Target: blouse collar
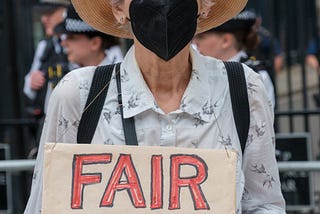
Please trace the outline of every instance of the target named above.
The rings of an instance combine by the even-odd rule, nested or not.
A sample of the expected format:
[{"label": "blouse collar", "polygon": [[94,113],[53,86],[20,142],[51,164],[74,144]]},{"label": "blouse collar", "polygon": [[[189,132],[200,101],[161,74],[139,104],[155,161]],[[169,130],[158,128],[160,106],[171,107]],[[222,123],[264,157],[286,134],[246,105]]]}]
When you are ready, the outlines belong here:
[{"label": "blouse collar", "polygon": [[[225,84],[218,79],[221,74],[221,68],[223,71],[224,66],[221,67],[221,61],[215,60],[211,58],[210,59],[201,55],[191,48],[190,49],[190,53],[192,65],[192,71],[191,78],[182,99],[181,104],[179,109],[171,113],[186,113],[192,116],[197,120],[207,122],[211,120],[213,115],[214,114],[218,115],[221,110],[218,104],[223,96],[225,91]],[[128,51],[121,66],[121,82],[124,116],[126,118],[132,117],[148,110],[152,110],[163,114],[162,110],[158,107],[156,102],[142,75],[135,59],[134,50],[134,45]],[[216,65],[217,69],[213,69]],[[220,87],[221,90],[216,90]],[[214,66],[209,65],[213,63]]]}]

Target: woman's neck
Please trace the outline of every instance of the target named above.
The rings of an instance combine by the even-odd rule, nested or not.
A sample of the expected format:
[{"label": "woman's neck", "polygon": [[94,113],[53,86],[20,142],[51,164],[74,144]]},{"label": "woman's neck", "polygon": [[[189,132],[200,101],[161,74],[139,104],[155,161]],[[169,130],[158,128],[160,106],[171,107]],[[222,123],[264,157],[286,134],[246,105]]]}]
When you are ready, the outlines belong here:
[{"label": "woman's neck", "polygon": [[190,54],[189,45],[188,45],[174,57],[168,61],[164,61],[149,50],[142,46],[139,42],[135,41],[135,55],[138,65],[147,84],[158,104],[162,109],[165,113],[175,110],[179,108],[182,97],[190,79],[192,67],[190,60]]}]

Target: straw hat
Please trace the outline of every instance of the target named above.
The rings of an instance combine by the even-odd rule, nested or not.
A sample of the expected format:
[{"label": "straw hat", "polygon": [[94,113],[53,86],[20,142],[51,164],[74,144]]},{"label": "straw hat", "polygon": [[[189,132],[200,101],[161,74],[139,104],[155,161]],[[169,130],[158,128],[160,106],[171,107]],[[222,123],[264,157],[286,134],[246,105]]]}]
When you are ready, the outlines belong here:
[{"label": "straw hat", "polygon": [[[132,38],[131,33],[124,29],[119,26],[121,26],[117,21],[113,15],[112,9],[109,0],[72,0],[72,3],[80,16],[84,21],[96,29],[105,33],[119,37],[126,38]],[[198,28],[196,33],[200,33],[208,30],[212,28],[220,25],[235,16],[246,6],[247,0],[213,0],[214,4],[211,8],[211,10],[206,19],[201,17],[198,23]]]}]

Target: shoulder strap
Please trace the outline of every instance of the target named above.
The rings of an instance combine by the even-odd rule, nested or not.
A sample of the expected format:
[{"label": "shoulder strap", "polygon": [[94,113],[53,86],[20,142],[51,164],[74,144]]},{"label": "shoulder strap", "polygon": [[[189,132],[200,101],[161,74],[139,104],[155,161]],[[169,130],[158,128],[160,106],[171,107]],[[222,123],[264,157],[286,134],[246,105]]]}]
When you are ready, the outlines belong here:
[{"label": "shoulder strap", "polygon": [[87,143],[91,143],[94,134],[100,117],[103,106],[107,93],[113,70],[116,65],[116,75],[118,94],[118,101],[120,106],[120,110],[122,119],[124,133],[125,137],[126,145],[138,145],[136,134],[134,119],[133,117],[124,119],[123,114],[123,110],[121,90],[120,72],[118,72],[120,68],[120,63],[113,65],[101,66],[97,67],[92,82],[88,98],[86,102],[85,109],[81,117],[78,129],[77,138],[77,143],[82,144]]},{"label": "shoulder strap", "polygon": [[249,129],[250,121],[250,113],[248,97],[247,90],[247,86],[244,71],[241,63],[235,62],[224,62],[227,71],[228,77],[230,94],[232,105],[234,119],[242,150],[242,154],[244,154],[245,147]]},{"label": "shoulder strap", "polygon": [[77,143],[82,144],[90,144],[96,129],[101,113],[106,96],[113,71],[115,64],[103,66],[98,66],[95,71],[92,82],[89,94],[86,103],[84,112],[82,114],[79,124],[77,136]]},{"label": "shoulder strap", "polygon": [[[91,143],[102,109],[108,89],[108,82],[110,81],[114,65],[108,65],[106,66],[100,66],[96,69],[91,86],[88,98],[85,107],[86,110],[83,113],[79,124],[77,138],[77,143]],[[250,119],[248,97],[245,77],[242,65],[240,63],[232,62],[224,62],[227,71],[229,83],[229,87],[233,111],[234,118],[241,146],[242,152],[244,153],[245,146],[248,134]],[[118,97],[121,113],[126,142],[127,145],[138,145],[136,136],[134,118],[123,119],[123,114],[121,90],[120,76],[118,71],[116,77],[117,79]],[[117,65],[118,69],[119,65]]]},{"label": "shoulder strap", "polygon": [[118,97],[118,101],[120,108],[121,117],[122,119],[123,129],[125,137],[126,145],[137,146],[138,144],[136,133],[134,118],[135,117],[125,118],[123,116],[123,105],[122,101],[121,84],[121,79],[120,72],[117,72],[116,77],[117,83]]}]

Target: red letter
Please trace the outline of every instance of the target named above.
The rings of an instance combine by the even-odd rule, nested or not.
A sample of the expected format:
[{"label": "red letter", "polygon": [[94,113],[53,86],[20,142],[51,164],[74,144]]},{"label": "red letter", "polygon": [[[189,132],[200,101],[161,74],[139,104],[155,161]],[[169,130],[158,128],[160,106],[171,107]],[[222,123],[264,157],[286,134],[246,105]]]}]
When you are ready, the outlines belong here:
[{"label": "red letter", "polygon": [[[100,206],[112,207],[116,191],[119,190],[127,189],[129,196],[134,207],[139,208],[145,208],[146,206],[145,201],[140,184],[140,182],[136,171],[131,159],[131,155],[121,154],[119,157],[117,164],[116,164],[109,181],[100,204]],[[124,173],[127,179],[127,182],[120,181],[123,173]]]},{"label": "red letter", "polygon": [[73,209],[82,209],[83,203],[83,196],[84,186],[96,183],[100,183],[101,181],[101,173],[96,173],[84,174],[82,173],[83,165],[96,164],[109,163],[111,160],[112,155],[110,154],[93,154],[89,155],[74,155],[73,161],[73,165],[72,186],[71,207]]},{"label": "red letter", "polygon": [[[205,162],[199,157],[195,155],[171,155],[171,178],[170,195],[169,210],[180,209],[180,187],[189,187],[194,204],[195,210],[205,209],[209,210],[210,208],[207,202],[201,189],[200,184],[206,180],[207,176],[207,166]],[[180,169],[181,165],[190,165],[196,168],[197,173],[195,176],[183,178],[180,178]]]},{"label": "red letter", "polygon": [[163,157],[160,155],[153,155],[152,158],[152,167],[151,171],[152,175],[151,192],[151,203],[150,208],[153,209],[159,209],[163,207],[163,174],[162,161]]}]

